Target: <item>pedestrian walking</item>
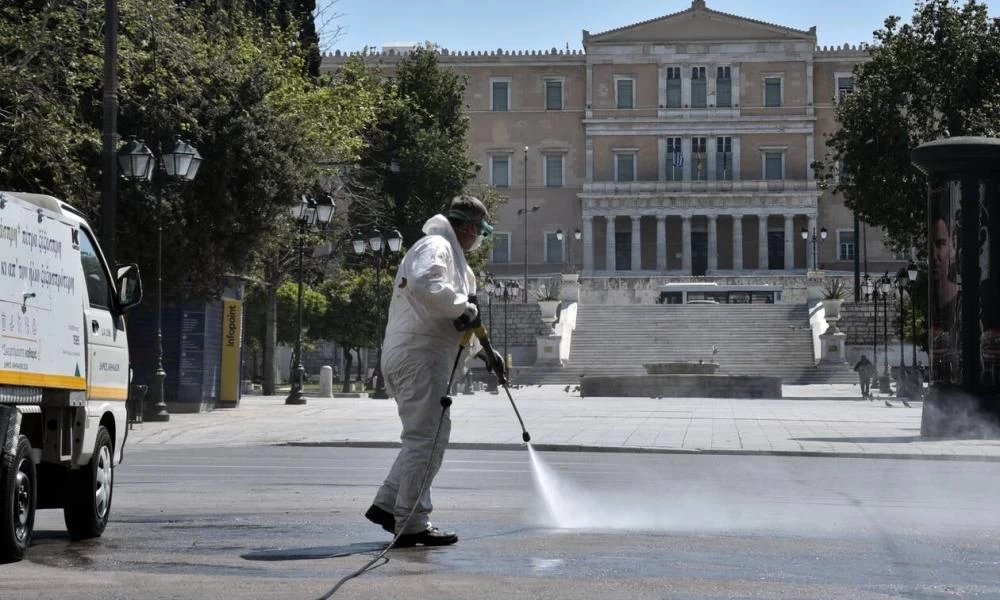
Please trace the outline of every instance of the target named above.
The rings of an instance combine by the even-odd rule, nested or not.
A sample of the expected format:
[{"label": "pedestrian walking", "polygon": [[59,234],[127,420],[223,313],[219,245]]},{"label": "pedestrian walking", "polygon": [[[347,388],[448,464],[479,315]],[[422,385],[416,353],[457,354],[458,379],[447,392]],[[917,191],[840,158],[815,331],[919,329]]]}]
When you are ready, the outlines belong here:
[{"label": "pedestrian walking", "polygon": [[862,396],[863,399],[872,400],[871,389],[872,382],[876,375],[877,370],[873,363],[863,354],[860,359],[854,366],[854,371],[858,373]]},{"label": "pedestrian walking", "polygon": [[[423,227],[424,237],[417,241],[402,259],[395,279],[387,323],[381,367],[389,393],[395,398],[402,427],[400,451],[365,517],[391,533],[399,534],[395,547],[450,545],[458,541],[458,535],[432,525],[429,519],[432,508],[430,486],[441,465],[451,426],[449,408],[442,408],[441,398],[448,393],[448,380],[466,329],[479,325],[479,316],[474,297],[476,290],[475,274],[466,262],[465,253],[476,250],[492,231],[485,206],[474,196],[458,196],[451,202],[447,215],[438,214],[428,220]],[[470,337],[468,352],[485,358],[475,336]],[[494,364],[502,370],[504,361],[497,354]]]}]

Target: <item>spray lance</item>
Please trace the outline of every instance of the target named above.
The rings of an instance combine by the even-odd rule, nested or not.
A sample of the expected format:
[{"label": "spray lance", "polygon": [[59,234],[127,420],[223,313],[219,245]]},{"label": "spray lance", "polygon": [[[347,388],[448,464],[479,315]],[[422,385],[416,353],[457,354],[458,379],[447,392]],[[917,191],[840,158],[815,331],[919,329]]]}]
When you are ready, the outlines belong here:
[{"label": "spray lance", "polygon": [[[530,436],[525,427],[523,420],[513,399],[508,384],[505,366],[502,362],[498,364],[497,359],[498,353],[494,350],[490,341],[487,329],[478,316],[467,324],[460,322],[456,322],[456,327],[466,332],[462,345],[465,346],[474,334],[483,348],[484,359],[488,370],[495,374],[499,384],[505,391],[521,427],[522,431],[522,438],[525,443],[530,442]],[[478,306],[476,296],[470,294],[469,302]],[[458,356],[452,371],[453,376],[458,364]]]}]

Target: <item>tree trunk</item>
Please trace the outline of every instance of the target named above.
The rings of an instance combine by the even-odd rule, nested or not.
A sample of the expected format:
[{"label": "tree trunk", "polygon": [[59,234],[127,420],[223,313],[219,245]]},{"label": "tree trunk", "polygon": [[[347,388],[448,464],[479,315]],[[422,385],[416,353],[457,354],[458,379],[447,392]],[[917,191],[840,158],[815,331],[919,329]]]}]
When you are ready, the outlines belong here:
[{"label": "tree trunk", "polygon": [[358,358],[357,369],[357,380],[360,384],[364,382],[363,372],[364,362],[367,362],[362,360],[361,348],[359,346],[356,350]]},{"label": "tree trunk", "polygon": [[263,395],[275,395],[277,374],[276,344],[277,340],[277,287],[268,285],[266,289],[265,312],[265,331],[263,349]]},{"label": "tree trunk", "polygon": [[344,350],[344,357],[343,384],[342,391],[346,393],[350,392],[350,376],[352,364],[352,357],[350,351],[350,349],[345,347]]}]

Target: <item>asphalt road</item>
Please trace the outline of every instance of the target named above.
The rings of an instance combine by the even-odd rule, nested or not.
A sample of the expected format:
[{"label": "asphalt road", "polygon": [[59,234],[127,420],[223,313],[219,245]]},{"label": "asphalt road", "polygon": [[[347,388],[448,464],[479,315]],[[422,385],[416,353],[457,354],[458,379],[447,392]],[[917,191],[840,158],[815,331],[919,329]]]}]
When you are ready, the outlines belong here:
[{"label": "asphalt road", "polygon": [[[993,463],[799,457],[541,453],[550,475],[544,495],[537,486],[527,451],[450,451],[435,486],[435,523],[459,532],[460,544],[449,548],[393,550],[388,564],[346,584],[333,598],[503,598],[590,599],[877,598],[1000,598],[1000,471]],[[57,598],[146,598],[307,599],[321,596],[342,576],[362,566],[391,537],[361,517],[394,455],[394,450],[302,447],[133,449],[117,472],[112,522],[101,539],[72,544],[64,532],[61,511],[40,511],[28,560],[0,567],[0,599]]]}]

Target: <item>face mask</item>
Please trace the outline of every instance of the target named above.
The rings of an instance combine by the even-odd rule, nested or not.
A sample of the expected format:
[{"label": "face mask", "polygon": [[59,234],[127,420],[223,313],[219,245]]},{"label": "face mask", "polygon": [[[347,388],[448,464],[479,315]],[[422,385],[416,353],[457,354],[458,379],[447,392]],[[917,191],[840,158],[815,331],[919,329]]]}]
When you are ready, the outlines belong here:
[{"label": "face mask", "polygon": [[468,251],[473,252],[477,251],[482,245],[486,238],[488,238],[492,233],[494,229],[492,225],[483,219],[479,225],[479,232],[473,244]]},{"label": "face mask", "polygon": [[480,248],[486,237],[486,235],[481,232],[476,238],[473,244],[467,252],[475,252]]}]

